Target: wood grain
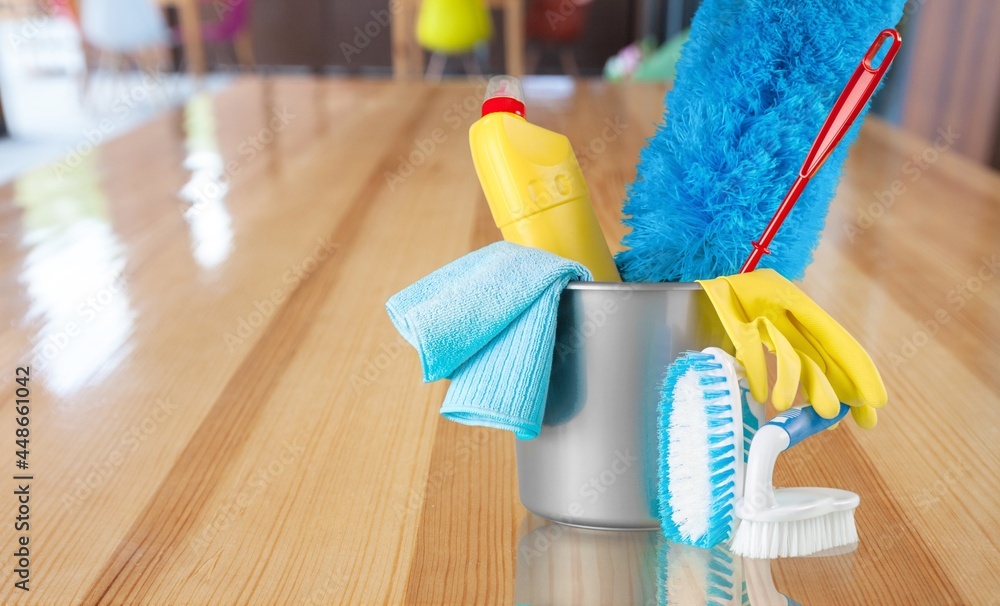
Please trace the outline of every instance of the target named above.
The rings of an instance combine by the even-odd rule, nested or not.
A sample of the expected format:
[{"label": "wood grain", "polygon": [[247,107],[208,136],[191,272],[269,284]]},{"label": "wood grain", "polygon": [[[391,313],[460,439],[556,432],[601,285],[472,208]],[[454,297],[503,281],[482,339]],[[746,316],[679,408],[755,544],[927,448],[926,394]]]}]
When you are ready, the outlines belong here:
[{"label": "wood grain", "polygon": [[[0,604],[655,604],[665,553],[656,533],[589,533],[552,525],[527,514],[518,499],[512,436],[446,422],[436,413],[447,385],[420,383],[418,361],[384,315],[385,299],[433,269],[498,238],[473,170],[466,137],[482,92],[473,83],[417,84],[284,77],[241,79],[209,99],[209,120],[194,102],[100,146],[77,165],[44,166],[0,188],[1,365],[3,390],[13,390],[13,367],[32,363],[32,592],[14,590],[13,565],[3,566]],[[820,247],[802,286],[867,347],[882,370],[892,398],[874,431],[864,432],[846,424],[781,457],[777,483],[843,486],[859,492],[861,548],[846,556],[735,564],[748,581],[808,604],[989,604],[1000,591],[1000,408],[1000,281],[992,270],[1000,253],[1000,176],[872,118],[852,153]],[[620,206],[640,149],[661,116],[664,88],[540,78],[526,83],[532,121],[569,135],[580,158],[609,243],[618,247]],[[673,555],[686,566],[668,582],[699,596],[698,554]],[[177,196],[184,187],[217,193],[192,206]],[[13,434],[13,402],[6,398],[0,433]],[[222,160],[222,175],[196,162],[206,153]],[[0,454],[0,467],[14,470],[13,447]],[[5,521],[0,542],[12,547],[16,535]]]}]

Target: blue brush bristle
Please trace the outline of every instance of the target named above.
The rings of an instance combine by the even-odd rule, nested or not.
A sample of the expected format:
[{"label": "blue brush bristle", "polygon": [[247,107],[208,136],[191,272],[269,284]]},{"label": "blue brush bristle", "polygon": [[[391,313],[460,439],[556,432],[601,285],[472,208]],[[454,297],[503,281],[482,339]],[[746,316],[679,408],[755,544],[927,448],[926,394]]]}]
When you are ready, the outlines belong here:
[{"label": "blue brush bristle", "polygon": [[[667,96],[665,121],[642,151],[635,181],[631,184],[623,210],[625,225],[631,229],[621,242],[627,249],[615,256],[623,279],[630,282],[692,281],[736,273],[792,183],[825,118],[878,32],[899,22],[905,0],[704,0],[691,24],[691,34],[678,63],[675,85]],[[773,268],[789,279],[800,279],[811,260],[849,148],[860,127],[860,118],[810,183],[775,238],[760,266]]]},{"label": "blue brush bristle", "polygon": [[[659,457],[659,496],[661,527],[668,540],[704,548],[715,546],[728,538],[733,520],[733,507],[735,500],[737,447],[743,436],[743,428],[736,425],[736,407],[742,405],[728,389],[718,389],[727,379],[719,372],[724,368],[712,355],[699,352],[685,352],[668,369],[662,388],[658,422],[660,450]],[[684,456],[671,451],[671,420],[676,406],[697,406],[705,433],[701,446],[708,455],[708,464],[703,473],[710,481],[710,494],[704,495],[709,501],[707,514],[709,521],[707,531],[699,536],[689,536],[674,519],[676,505],[670,477],[671,455]],[[679,402],[675,397],[678,381],[693,373],[700,390],[697,402]],[[686,433],[695,428],[683,428]]]},{"label": "blue brush bristle", "polygon": [[[745,592],[745,584],[742,579],[737,578],[736,563],[733,555],[721,546],[710,549],[694,549],[689,546],[665,542],[658,552],[658,565],[657,604],[672,605],[684,605],[694,603],[690,600],[700,600],[696,603],[708,606],[727,606],[733,603],[737,591]],[[691,575],[703,575],[695,578]]]},{"label": "blue brush bristle", "polygon": [[744,443],[744,462],[748,461],[750,447],[753,437],[759,428],[760,424],[759,418],[763,418],[763,409],[760,404],[755,401],[751,405],[749,389],[741,386],[741,397]]},{"label": "blue brush bristle", "polygon": [[[709,565],[710,572],[709,577],[708,604],[719,604],[719,606],[732,603],[736,582],[733,555],[719,546],[711,550],[712,559]],[[721,600],[717,602],[714,598]]]}]

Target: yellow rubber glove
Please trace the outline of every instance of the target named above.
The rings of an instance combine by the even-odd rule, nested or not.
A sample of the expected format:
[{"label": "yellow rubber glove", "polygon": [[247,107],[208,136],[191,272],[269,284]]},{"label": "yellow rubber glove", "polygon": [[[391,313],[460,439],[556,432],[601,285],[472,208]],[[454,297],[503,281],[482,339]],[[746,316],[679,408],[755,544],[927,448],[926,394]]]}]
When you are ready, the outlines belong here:
[{"label": "yellow rubber glove", "polygon": [[853,418],[863,428],[873,428],[877,421],[876,410],[888,401],[885,386],[871,358],[858,342],[828,314],[793,284],[771,269],[761,269],[749,273],[698,281],[709,297],[736,349],[735,356],[745,369],[752,397],[761,402],[767,401],[768,375],[762,344],[777,357],[777,374],[771,400],[775,408],[781,412],[791,406],[800,383],[808,401],[822,417],[831,418],[838,412],[840,401],[850,405]]}]

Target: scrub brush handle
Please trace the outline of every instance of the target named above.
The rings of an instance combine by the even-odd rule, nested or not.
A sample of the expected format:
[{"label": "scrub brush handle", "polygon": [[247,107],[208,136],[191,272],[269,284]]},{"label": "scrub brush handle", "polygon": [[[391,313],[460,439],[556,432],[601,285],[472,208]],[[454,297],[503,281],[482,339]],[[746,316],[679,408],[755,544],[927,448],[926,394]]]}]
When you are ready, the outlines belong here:
[{"label": "scrub brush handle", "polygon": [[[849,405],[841,403],[841,408],[833,418],[827,419],[820,416],[812,406],[803,406],[790,409],[776,416],[757,431],[752,440],[746,467],[743,498],[752,507],[775,507],[774,489],[772,483],[773,471],[778,455],[813,435],[830,427],[844,418],[850,409]],[[737,516],[746,519],[738,511]]]},{"label": "scrub brush handle", "polygon": [[[819,169],[865,107],[901,46],[901,36],[895,29],[887,29],[880,32],[840,95],[813,143],[795,181],[766,227],[759,241],[752,242],[753,250],[741,268],[740,273],[753,271],[763,256],[770,253],[768,246],[811,178]],[[887,39],[891,39],[890,45],[878,68],[873,67],[872,62]]]},{"label": "scrub brush handle", "polygon": [[797,407],[780,414],[769,422],[768,425],[776,425],[788,435],[788,445],[785,450],[794,446],[809,437],[831,427],[844,418],[850,409],[849,405],[841,403],[838,413],[832,418],[827,419],[820,416],[812,406]]}]

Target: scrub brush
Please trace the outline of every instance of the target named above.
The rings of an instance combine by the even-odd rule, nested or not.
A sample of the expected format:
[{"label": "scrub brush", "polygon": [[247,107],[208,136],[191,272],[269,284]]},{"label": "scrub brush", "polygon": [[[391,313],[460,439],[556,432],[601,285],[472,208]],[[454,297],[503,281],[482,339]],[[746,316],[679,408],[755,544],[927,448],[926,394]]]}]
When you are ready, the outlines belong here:
[{"label": "scrub brush", "polygon": [[684,352],[672,363],[665,378],[658,410],[659,452],[658,466],[660,517],[664,535],[669,540],[697,547],[710,548],[728,539],[736,523],[733,506],[742,493],[744,470],[745,434],[752,434],[763,415],[763,407],[750,397],[742,367],[732,356],[717,348],[708,348],[701,352]]},{"label": "scrub brush", "polygon": [[748,460],[744,494],[735,505],[736,515],[741,521],[731,544],[732,552],[745,557],[756,558],[797,557],[856,543],[858,538],[853,512],[861,501],[856,493],[832,488],[802,487],[775,490],[772,484],[773,470],[778,454],[840,421],[851,407],[843,403],[835,418],[824,419],[810,406],[793,408],[775,417],[757,431],[752,441]]}]

